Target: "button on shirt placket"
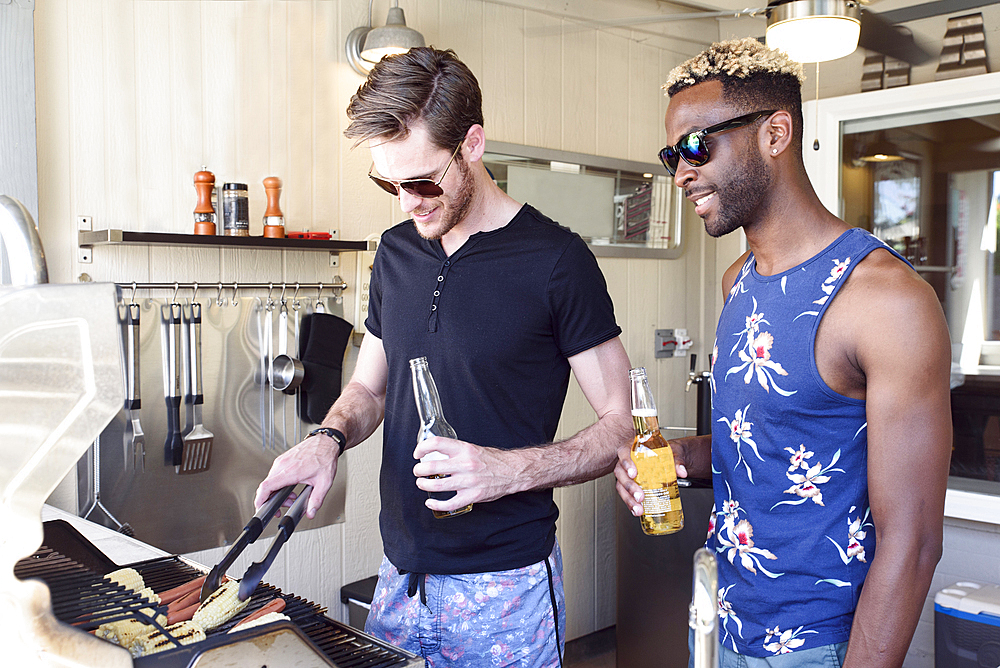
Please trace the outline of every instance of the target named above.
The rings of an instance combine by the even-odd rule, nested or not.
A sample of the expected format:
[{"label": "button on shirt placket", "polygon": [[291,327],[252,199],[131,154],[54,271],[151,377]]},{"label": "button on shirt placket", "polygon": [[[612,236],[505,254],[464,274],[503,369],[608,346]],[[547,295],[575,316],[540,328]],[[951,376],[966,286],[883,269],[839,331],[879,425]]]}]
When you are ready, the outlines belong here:
[{"label": "button on shirt placket", "polygon": [[428,332],[435,332],[437,328],[438,303],[447,273],[451,265],[451,260],[446,260],[443,264],[437,279],[436,286],[433,292],[430,308],[430,313],[428,323]]}]

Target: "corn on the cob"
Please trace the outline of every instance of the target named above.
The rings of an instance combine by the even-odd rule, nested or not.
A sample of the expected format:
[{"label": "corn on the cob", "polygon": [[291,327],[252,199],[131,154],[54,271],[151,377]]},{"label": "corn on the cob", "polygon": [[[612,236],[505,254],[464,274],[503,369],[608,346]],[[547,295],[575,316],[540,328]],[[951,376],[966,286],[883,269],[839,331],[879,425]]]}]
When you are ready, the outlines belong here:
[{"label": "corn on the cob", "polygon": [[[168,637],[158,630],[152,631],[154,632],[135,638],[129,648],[131,655],[136,658],[153,654],[175,648],[176,646]],[[186,621],[166,627],[167,632],[182,645],[187,645],[204,640],[206,636],[204,631],[197,623]]]},{"label": "corn on the cob", "polygon": [[143,597],[152,603],[159,604],[161,601],[160,597],[149,587],[146,587],[138,591],[139,595]]},{"label": "corn on the cob", "polygon": [[145,584],[140,574],[135,570],[131,568],[124,568],[112,572],[105,575],[103,578],[132,590],[136,591],[140,591],[145,588]]},{"label": "corn on the cob", "polygon": [[[96,636],[118,644],[127,649],[135,638],[155,630],[154,626],[134,618],[129,618],[112,622],[101,624],[95,632]],[[140,611],[161,625],[166,624],[168,618],[162,614],[156,614],[156,611],[150,608],[144,608]]]},{"label": "corn on the cob", "polygon": [[290,620],[290,618],[282,613],[278,612],[269,612],[253,620],[241,623],[229,630],[229,633],[240,631],[262,625],[283,620]]},{"label": "corn on the cob", "polygon": [[194,613],[192,620],[207,631],[212,629],[226,622],[248,605],[249,597],[245,602],[238,599],[239,582],[232,580],[223,584],[204,601]]}]

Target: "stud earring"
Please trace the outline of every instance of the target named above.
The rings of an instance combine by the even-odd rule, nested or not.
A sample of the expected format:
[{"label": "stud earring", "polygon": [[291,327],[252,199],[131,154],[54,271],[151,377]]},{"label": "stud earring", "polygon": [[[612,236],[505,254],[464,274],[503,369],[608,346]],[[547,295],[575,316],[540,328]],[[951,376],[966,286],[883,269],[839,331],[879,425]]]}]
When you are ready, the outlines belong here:
[{"label": "stud earring", "polygon": [[777,154],[778,150],[775,148],[773,149],[772,150],[772,154]]}]

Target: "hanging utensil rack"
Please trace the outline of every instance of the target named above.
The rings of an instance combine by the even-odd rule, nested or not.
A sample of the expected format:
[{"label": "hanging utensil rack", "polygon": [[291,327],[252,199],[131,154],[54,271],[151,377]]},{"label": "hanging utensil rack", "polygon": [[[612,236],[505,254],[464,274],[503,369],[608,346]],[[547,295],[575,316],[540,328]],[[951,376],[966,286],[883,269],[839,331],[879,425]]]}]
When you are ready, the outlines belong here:
[{"label": "hanging utensil rack", "polygon": [[340,297],[343,291],[348,288],[348,284],[339,275],[333,277],[333,283],[317,282],[306,283],[296,282],[241,283],[235,282],[200,283],[196,282],[119,282],[115,284],[124,291],[130,290],[132,302],[137,290],[173,290],[172,301],[176,302],[177,293],[182,290],[192,290],[192,300],[199,291],[212,289],[217,291],[215,298],[217,305],[222,305],[227,295],[235,298],[240,290],[253,289],[268,289],[268,302],[274,303],[270,296],[278,289],[282,297],[291,290],[293,303],[301,290],[317,290],[316,299],[321,299],[324,290],[331,289],[334,297]]}]

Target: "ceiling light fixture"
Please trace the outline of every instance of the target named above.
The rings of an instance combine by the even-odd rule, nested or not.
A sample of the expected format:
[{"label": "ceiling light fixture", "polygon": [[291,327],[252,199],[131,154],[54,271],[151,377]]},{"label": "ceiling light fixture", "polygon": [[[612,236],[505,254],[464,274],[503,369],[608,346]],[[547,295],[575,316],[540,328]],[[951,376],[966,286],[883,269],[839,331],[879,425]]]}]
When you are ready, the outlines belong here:
[{"label": "ceiling light fixture", "polygon": [[833,60],[853,53],[857,47],[860,30],[859,5],[852,0],[793,0],[767,7],[766,45],[784,51],[794,60],[805,63]]},{"label": "ceiling light fixture", "polygon": [[868,145],[864,151],[864,155],[858,159],[864,162],[883,162],[900,161],[905,159],[896,145],[884,138],[882,138]]},{"label": "ceiling light fixture", "polygon": [[360,75],[367,76],[374,65],[385,56],[406,53],[410,48],[426,46],[423,35],[414,29],[407,27],[403,10],[398,7],[398,0],[394,0],[393,5],[389,10],[385,26],[378,28],[372,28],[372,8],[373,0],[369,1],[369,25],[356,28],[349,33],[346,43],[346,53],[349,64]]}]

